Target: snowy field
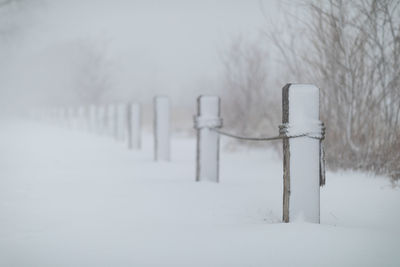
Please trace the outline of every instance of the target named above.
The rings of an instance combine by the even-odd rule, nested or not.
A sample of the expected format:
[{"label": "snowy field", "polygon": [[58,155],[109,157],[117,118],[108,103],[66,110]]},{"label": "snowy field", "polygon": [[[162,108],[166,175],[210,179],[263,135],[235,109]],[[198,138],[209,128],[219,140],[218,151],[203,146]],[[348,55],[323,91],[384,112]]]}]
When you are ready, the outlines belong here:
[{"label": "snowy field", "polygon": [[33,122],[13,121],[2,121],[0,135],[0,266],[295,266],[400,266],[400,188],[393,185],[388,179],[359,173],[327,173],[327,186],[321,189],[321,225],[300,222],[285,224],[281,223],[282,195],[282,162],[274,152],[261,150],[222,152],[220,167],[220,184],[195,182],[195,139],[175,136],[172,143],[172,162],[153,162],[152,134],[144,135],[142,151],[133,152],[108,137],[79,132]]}]

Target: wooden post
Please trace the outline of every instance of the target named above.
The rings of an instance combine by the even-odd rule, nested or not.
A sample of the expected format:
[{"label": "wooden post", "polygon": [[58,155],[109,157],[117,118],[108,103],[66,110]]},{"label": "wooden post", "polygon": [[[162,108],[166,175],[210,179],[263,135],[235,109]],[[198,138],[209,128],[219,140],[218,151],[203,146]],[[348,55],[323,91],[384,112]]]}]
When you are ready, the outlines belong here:
[{"label": "wooden post", "polygon": [[117,123],[116,135],[116,139],[120,141],[124,141],[126,140],[127,132],[127,104],[122,103],[117,105],[117,110],[116,108],[117,115],[116,119],[117,119],[116,123]]},{"label": "wooden post", "polygon": [[88,122],[88,127],[90,132],[95,133],[96,131],[96,120],[97,106],[93,104],[89,105]]},{"label": "wooden post", "polygon": [[101,107],[99,114],[99,127],[100,127],[99,131],[101,135],[107,135],[108,133],[107,129],[108,123],[108,106],[105,104],[103,104],[99,107]]},{"label": "wooden post", "polygon": [[118,108],[116,104],[110,104],[109,109],[110,115],[109,119],[111,135],[116,141],[118,138]]},{"label": "wooden post", "polygon": [[99,104],[98,104],[96,105],[95,106],[95,116],[94,121],[95,129],[95,133],[100,135],[101,133],[102,121],[101,117],[102,119],[103,106]]},{"label": "wooden post", "polygon": [[157,161],[161,160],[168,161],[170,160],[170,107],[169,98],[165,96],[156,96],[154,99],[154,133],[155,155],[155,160]]},{"label": "wooden post", "polygon": [[141,145],[141,108],[139,103],[129,103],[127,111],[127,118],[128,140],[128,148],[131,149],[140,149]]},{"label": "wooden post", "polygon": [[115,120],[114,111],[115,113],[114,105],[112,104],[108,104],[106,107],[106,125],[107,133],[110,137],[114,137],[114,124]]},{"label": "wooden post", "polygon": [[97,110],[96,117],[97,123],[96,121],[98,135],[99,134],[102,135],[106,133],[107,117],[107,106],[102,104],[99,104]]},{"label": "wooden post", "polygon": [[103,115],[102,131],[104,135],[108,136],[110,132],[109,131],[110,127],[109,126],[109,120],[110,118],[109,113],[110,106],[108,104],[104,104],[103,107]]},{"label": "wooden post", "polygon": [[84,106],[79,106],[78,109],[78,120],[77,118],[78,122],[78,129],[81,131],[85,129],[85,110]]},{"label": "wooden post", "polygon": [[83,123],[84,131],[85,131],[89,132],[90,130],[90,106],[88,105],[84,105],[83,108]]},{"label": "wooden post", "polygon": [[[297,219],[313,223],[320,223],[320,167],[320,140],[306,136],[305,137],[289,138],[283,139],[283,221],[286,222],[291,222]],[[282,117],[282,121],[286,131],[286,136],[293,136],[303,134],[310,134],[317,135],[321,134],[322,125],[319,119],[319,89],[313,85],[299,84],[288,84],[283,88],[282,95],[283,108]]]},{"label": "wooden post", "polygon": [[67,128],[68,126],[68,119],[67,108],[63,106],[63,107],[60,108],[61,118],[60,117],[61,121],[61,126]]},{"label": "wooden post", "polygon": [[76,130],[78,127],[78,108],[76,106],[72,106],[71,108],[70,106],[70,112],[69,110],[70,116],[70,121],[71,129]]},{"label": "wooden post", "polygon": [[196,165],[196,181],[201,181],[206,180],[214,182],[219,182],[219,133],[211,130],[213,128],[220,128],[222,125],[222,120],[220,117],[220,98],[217,96],[199,96],[197,99],[197,115],[195,118],[195,127],[197,130],[197,142]]}]

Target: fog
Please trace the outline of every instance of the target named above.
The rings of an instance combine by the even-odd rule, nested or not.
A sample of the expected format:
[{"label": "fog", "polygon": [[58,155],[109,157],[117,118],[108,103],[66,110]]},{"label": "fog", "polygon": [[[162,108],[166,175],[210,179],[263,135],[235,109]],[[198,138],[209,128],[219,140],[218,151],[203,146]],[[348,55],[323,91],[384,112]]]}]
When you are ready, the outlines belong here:
[{"label": "fog", "polygon": [[169,95],[177,105],[192,105],[194,97],[201,93],[218,93],[222,66],[220,56],[234,37],[241,36],[247,39],[255,39],[259,34],[260,29],[266,22],[265,14],[275,14],[278,6],[275,1],[125,1],[121,0],[51,1],[20,1],[2,8],[2,33],[0,72],[0,83],[2,110],[12,110],[16,108],[40,105],[65,105],[81,103],[136,100],[146,102],[155,94]]},{"label": "fog", "polygon": [[398,247],[400,236],[400,89],[400,1],[286,0],[157,0],[0,0],[0,266],[320,266],[400,266]]}]

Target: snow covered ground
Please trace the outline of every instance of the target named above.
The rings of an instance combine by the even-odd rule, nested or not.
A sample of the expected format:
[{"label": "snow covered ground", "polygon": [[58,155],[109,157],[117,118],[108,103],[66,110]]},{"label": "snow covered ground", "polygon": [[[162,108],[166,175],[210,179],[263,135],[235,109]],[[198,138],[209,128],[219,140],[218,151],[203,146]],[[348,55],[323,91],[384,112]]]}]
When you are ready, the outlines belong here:
[{"label": "snow covered ground", "polygon": [[153,161],[152,135],[144,135],[143,150],[135,152],[108,137],[79,132],[33,122],[13,121],[1,121],[0,142],[0,266],[263,266],[400,266],[400,189],[392,185],[387,178],[347,172],[327,174],[327,186],[321,190],[321,225],[299,222],[287,224],[280,223],[282,204],[282,164],[275,152],[260,150],[221,152],[220,184],[195,182],[195,139],[175,136],[172,143],[172,161],[159,163]]}]

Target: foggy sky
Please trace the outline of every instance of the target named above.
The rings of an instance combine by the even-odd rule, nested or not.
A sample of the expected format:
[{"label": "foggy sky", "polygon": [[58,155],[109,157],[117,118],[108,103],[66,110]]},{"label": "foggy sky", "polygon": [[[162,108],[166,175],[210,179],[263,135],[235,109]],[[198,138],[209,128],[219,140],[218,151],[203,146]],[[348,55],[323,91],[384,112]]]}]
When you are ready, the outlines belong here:
[{"label": "foggy sky", "polygon": [[[154,94],[167,94],[179,101],[184,101],[198,91],[205,93],[215,93],[219,87],[218,78],[221,73],[221,65],[219,53],[225,49],[233,37],[240,35],[245,38],[255,38],[266,21],[260,9],[260,0],[228,1],[150,1],[74,0],[56,1],[42,0],[31,4],[21,4],[22,8],[15,8],[8,12],[7,17],[12,32],[1,45],[0,81],[2,102],[13,103],[44,103],[58,99],[61,103],[75,100],[69,93],[74,85],[70,78],[80,70],[74,68],[76,60],[81,60],[81,55],[74,52],[73,47],[82,44],[89,46],[104,56],[105,67],[101,70],[106,73],[113,92],[109,94],[110,100],[124,100],[129,98],[148,99]],[[264,1],[262,3],[266,13],[273,17],[277,9],[275,1]]]}]

